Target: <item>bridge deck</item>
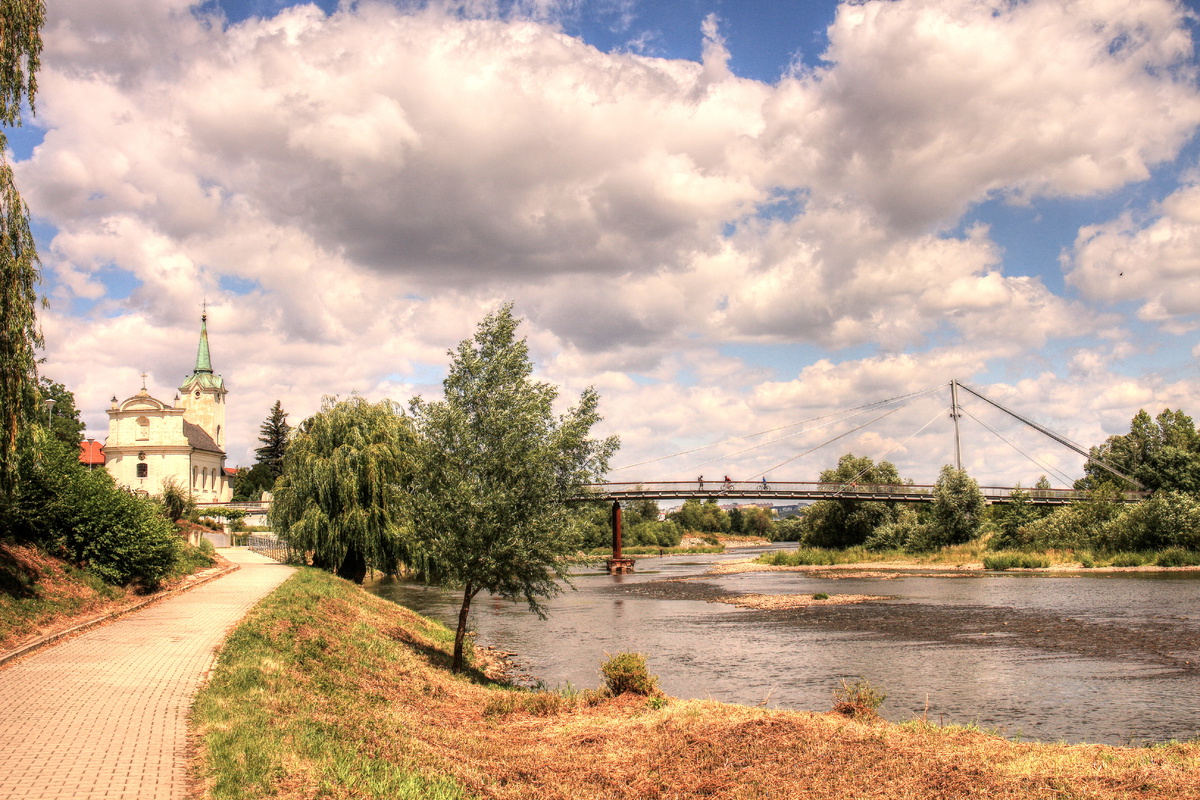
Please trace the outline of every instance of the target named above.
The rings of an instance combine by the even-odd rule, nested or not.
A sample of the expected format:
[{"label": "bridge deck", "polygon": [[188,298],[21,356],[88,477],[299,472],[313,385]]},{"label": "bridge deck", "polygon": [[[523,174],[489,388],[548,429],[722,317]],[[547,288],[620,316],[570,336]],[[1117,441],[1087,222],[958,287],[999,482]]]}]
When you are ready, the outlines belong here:
[{"label": "bridge deck", "polygon": [[[870,485],[806,482],[754,482],[688,481],[683,482],[627,483],[599,483],[585,487],[586,494],[578,499],[611,500],[643,499],[660,500],[683,499],[802,500],[847,499],[904,502],[933,502],[936,488],[932,485]],[[1071,489],[1022,489],[1032,505],[1063,505],[1086,499],[1090,493]],[[1012,502],[1016,487],[980,487],[986,501],[991,504]],[[1119,498],[1119,502],[1135,502],[1145,498],[1146,493],[1126,492]]]}]

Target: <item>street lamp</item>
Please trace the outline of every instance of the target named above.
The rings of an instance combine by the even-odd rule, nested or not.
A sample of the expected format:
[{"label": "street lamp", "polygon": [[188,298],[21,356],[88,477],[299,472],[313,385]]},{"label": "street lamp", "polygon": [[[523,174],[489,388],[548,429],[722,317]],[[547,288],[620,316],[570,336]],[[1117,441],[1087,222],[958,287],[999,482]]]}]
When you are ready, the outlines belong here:
[{"label": "street lamp", "polygon": [[47,409],[48,428],[52,423],[52,411],[54,406],[56,402],[54,399],[45,399],[44,403]]},{"label": "street lamp", "polygon": [[94,469],[94,450],[93,446],[95,441],[94,437],[87,437],[88,449],[87,451],[88,455],[88,460],[89,472]]}]

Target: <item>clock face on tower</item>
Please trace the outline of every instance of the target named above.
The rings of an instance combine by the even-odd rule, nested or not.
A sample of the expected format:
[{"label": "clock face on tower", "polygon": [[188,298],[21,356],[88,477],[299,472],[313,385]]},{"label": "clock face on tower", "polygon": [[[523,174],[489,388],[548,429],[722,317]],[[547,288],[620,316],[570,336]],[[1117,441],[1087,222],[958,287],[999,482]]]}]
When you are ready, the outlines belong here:
[{"label": "clock face on tower", "polygon": [[200,390],[196,390],[194,394],[194,397],[198,399],[202,396]]}]

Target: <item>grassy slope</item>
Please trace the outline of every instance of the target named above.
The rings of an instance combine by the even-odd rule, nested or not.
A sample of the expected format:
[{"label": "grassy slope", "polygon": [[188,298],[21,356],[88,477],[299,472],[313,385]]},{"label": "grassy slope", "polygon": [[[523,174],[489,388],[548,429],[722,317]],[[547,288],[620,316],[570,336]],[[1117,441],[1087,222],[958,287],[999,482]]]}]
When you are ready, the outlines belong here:
[{"label": "grassy slope", "polygon": [[192,714],[199,747],[195,767],[205,798],[457,798],[827,798],[831,797],[1158,798],[1200,796],[1200,742],[1145,749],[1017,743],[973,731],[911,724],[864,723],[834,715],[775,711],[701,701],[671,701],[661,709],[639,696],[600,699],[596,693],[573,695],[521,692],[485,685],[480,677],[452,677],[446,669],[452,636],[444,627],[311,569],[298,574],[250,614],[227,642],[212,680],[199,696]]},{"label": "grassy slope", "polygon": [[51,557],[34,547],[0,542],[0,650],[7,650],[75,618],[98,614],[126,599],[127,591],[107,585],[96,576]]},{"label": "grassy slope", "polygon": [[[133,589],[110,586],[86,569],[80,569],[32,546],[0,541],[0,651],[14,649],[42,635],[60,631],[93,617],[130,606],[145,598]],[[167,590],[181,578],[213,565],[214,559],[194,547],[181,545],[178,561],[162,588]]]}]

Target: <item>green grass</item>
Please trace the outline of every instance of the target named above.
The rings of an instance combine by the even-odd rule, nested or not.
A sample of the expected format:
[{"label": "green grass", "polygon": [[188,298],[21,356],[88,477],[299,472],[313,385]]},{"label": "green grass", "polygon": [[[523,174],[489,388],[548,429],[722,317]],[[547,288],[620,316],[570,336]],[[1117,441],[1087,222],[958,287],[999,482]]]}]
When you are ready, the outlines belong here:
[{"label": "green grass", "polygon": [[[397,798],[456,800],[465,796],[456,782],[412,768],[407,758],[377,757],[380,735],[393,736],[403,751],[402,731],[381,731],[357,724],[363,709],[383,704],[384,698],[346,678],[369,664],[384,670],[413,657],[403,642],[382,639],[375,630],[346,614],[347,628],[331,629],[328,622],[358,589],[310,570],[301,570],[252,612],[224,643],[215,674],[195,700],[192,722],[203,732],[207,766],[204,776],[213,799],[234,800],[275,795],[296,772],[303,773],[307,796]],[[437,660],[446,660],[454,632],[423,619],[417,626],[418,647],[429,649]]]},{"label": "green grass", "polygon": [[35,633],[43,626],[77,617],[85,617],[107,603],[125,598],[126,593],[124,589],[107,584],[95,574],[50,557],[31,546],[0,544],[0,649]]},{"label": "green grass", "polygon": [[1048,568],[1051,564],[1049,557],[1041,554],[1035,554],[1016,551],[1000,551],[983,556],[983,567],[988,570],[1031,569]]}]

